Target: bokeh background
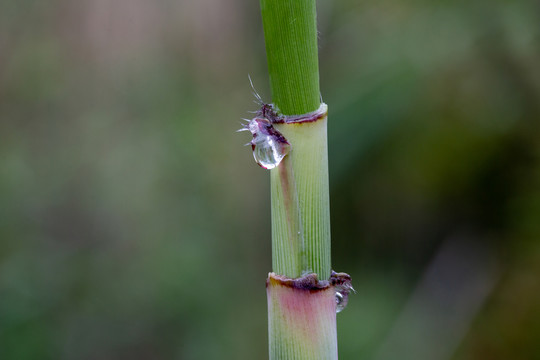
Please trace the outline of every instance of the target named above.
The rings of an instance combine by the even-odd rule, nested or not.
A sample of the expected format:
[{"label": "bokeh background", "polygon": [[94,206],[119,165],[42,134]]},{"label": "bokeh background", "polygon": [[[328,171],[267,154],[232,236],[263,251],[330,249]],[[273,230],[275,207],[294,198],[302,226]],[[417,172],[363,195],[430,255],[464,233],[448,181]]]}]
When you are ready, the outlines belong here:
[{"label": "bokeh background", "polygon": [[[269,187],[268,173],[254,164],[245,133],[238,134],[239,119],[255,108],[247,74],[264,99],[270,100],[263,35],[258,2],[242,0],[159,1],[135,0],[9,0],[0,2],[0,358],[4,360],[53,359],[266,359],[267,349],[265,278],[271,269]],[[338,317],[339,347],[341,359],[420,360],[540,359],[540,3],[536,1],[322,1],[318,3],[322,97],[329,106],[329,147],[334,270],[351,273],[357,293]]]}]

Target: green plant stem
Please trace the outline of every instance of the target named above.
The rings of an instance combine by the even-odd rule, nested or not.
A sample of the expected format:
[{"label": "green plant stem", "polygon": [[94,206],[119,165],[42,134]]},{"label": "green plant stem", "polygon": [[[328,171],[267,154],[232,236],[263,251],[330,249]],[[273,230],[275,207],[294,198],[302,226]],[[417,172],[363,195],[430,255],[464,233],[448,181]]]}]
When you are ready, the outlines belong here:
[{"label": "green plant stem", "polygon": [[[326,117],[317,121],[297,124],[276,124],[275,126],[288,140],[292,146],[291,151],[277,168],[271,170],[272,242],[273,271],[278,274],[285,275],[291,278],[296,278],[305,273],[314,272],[322,279],[328,279],[331,271],[329,195],[328,190],[327,132],[327,122]],[[295,220],[301,223],[294,225]]]},{"label": "green plant stem", "polygon": [[320,99],[316,18],[316,2],[312,0],[261,0],[261,10],[264,30],[271,90],[273,102],[284,115],[295,115],[307,113],[315,110],[319,107]]},{"label": "green plant stem", "polygon": [[[291,146],[290,151],[279,165],[271,170],[272,212],[272,262],[274,274],[270,274],[267,281],[270,360],[285,359],[328,360],[337,359],[336,308],[335,290],[333,286],[325,286],[323,291],[319,280],[330,279],[331,268],[330,253],[330,224],[329,203],[326,105],[320,103],[320,97],[317,50],[316,7],[315,0],[261,0],[261,6],[273,104],[284,117],[284,122],[272,124],[287,140]],[[294,114],[308,117],[310,121],[288,122]],[[321,116],[310,118],[310,113],[321,109]],[[307,287],[305,280],[313,280]]]},{"label": "green plant stem", "polygon": [[281,274],[299,274],[294,277],[298,277],[303,271],[309,267],[306,257],[304,234],[302,220],[302,214],[299,204],[298,192],[295,178],[292,160],[291,156],[286,156],[278,167],[273,171],[271,171],[272,197],[273,253],[273,269]]},{"label": "green plant stem", "polygon": [[[331,270],[330,255],[330,226],[326,126],[326,117],[313,122],[274,125],[285,137],[291,145],[291,151],[280,165],[271,171],[272,205],[272,239],[273,271],[279,274],[294,278],[313,271],[322,279],[328,279]],[[261,0],[261,5],[271,87],[274,104],[283,115],[301,115],[317,110],[320,106],[320,97],[317,50],[316,5],[314,0]]]},{"label": "green plant stem", "polygon": [[[270,273],[267,282],[267,290],[269,321],[269,336],[270,340],[269,355],[270,359],[281,359],[330,360],[337,359],[336,309],[335,290],[333,286],[320,286],[315,282],[311,287],[309,276],[301,279],[292,280]],[[312,274],[311,280],[317,281],[316,277]]]}]

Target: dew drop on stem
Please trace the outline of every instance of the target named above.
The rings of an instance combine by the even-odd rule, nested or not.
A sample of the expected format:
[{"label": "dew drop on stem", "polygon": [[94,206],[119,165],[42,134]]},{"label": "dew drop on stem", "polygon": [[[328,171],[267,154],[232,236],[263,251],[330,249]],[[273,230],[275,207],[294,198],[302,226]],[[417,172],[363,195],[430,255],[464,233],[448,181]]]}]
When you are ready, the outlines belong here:
[{"label": "dew drop on stem", "polygon": [[336,300],[336,313],[338,313],[345,309],[346,306],[348,302],[348,295],[349,294],[345,295],[338,291],[337,290],[335,294]]},{"label": "dew drop on stem", "polygon": [[334,286],[335,294],[336,308],[336,312],[338,313],[344,310],[347,305],[350,292],[355,292],[355,291],[351,284],[351,278],[349,274],[343,273],[339,273],[332,271],[330,279],[330,283]]},{"label": "dew drop on stem", "polygon": [[272,169],[279,165],[282,160],[289,152],[291,147],[289,143],[279,131],[275,129],[270,121],[264,118],[255,117],[245,127],[254,136],[250,143],[252,147],[254,159],[260,166],[266,169]]}]

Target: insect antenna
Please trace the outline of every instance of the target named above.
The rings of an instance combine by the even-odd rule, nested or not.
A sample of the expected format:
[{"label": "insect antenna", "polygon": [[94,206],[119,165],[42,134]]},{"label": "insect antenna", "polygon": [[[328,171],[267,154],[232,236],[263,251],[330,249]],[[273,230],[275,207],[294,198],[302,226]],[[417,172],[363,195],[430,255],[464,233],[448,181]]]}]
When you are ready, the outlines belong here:
[{"label": "insect antenna", "polygon": [[252,90],[253,90],[252,93],[255,97],[258,100],[254,101],[259,105],[264,104],[264,103],[261,97],[255,89],[251,78],[249,74],[248,73],[248,77]]}]

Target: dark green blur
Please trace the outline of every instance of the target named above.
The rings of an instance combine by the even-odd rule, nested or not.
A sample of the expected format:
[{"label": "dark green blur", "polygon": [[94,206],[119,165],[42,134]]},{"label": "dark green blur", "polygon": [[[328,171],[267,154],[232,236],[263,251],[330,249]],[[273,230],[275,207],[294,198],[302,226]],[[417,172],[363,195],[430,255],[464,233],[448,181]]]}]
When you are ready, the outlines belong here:
[{"label": "dark green blur", "polygon": [[[247,77],[249,73],[262,99],[270,99],[265,48],[258,1],[24,0],[0,2],[0,360],[94,359],[267,359],[265,275],[271,270],[269,175],[253,161],[246,133],[235,133],[240,119],[256,108]],[[335,270],[351,273],[357,293],[338,317],[340,359],[484,360],[529,359],[540,357],[540,95],[540,6],[534,1],[457,2],[407,1],[349,1],[319,1],[318,14],[321,97],[329,106],[329,142],[333,262]]]}]

